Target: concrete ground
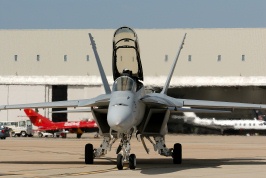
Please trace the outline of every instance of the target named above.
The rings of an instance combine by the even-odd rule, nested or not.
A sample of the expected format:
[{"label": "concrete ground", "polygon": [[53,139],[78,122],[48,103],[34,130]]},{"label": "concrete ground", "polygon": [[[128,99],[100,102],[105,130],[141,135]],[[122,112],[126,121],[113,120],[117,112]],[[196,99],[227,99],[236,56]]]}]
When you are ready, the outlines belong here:
[{"label": "concrete ground", "polygon": [[81,139],[76,139],[74,135],[69,135],[67,139],[57,138],[8,138],[5,140],[0,140],[0,177],[37,177],[41,178],[60,177],[106,177],[110,178],[115,177],[174,177],[202,177],[206,178],[213,177],[221,178],[230,177],[238,178],[253,177],[266,177],[266,138],[263,136],[209,136],[187,135],[166,135],[166,141],[167,147],[172,147],[176,142],[180,142],[183,146],[183,163],[180,165],[174,165],[171,158],[159,156],[153,149],[150,143],[146,142],[151,151],[150,154],[146,154],[141,143],[133,138],[131,144],[132,148],[131,152],[136,154],[137,158],[137,166],[136,170],[131,170],[126,167],[121,171],[117,170],[116,165],[116,156],[115,151],[119,142],[115,143],[112,150],[104,157],[95,160],[94,165],[84,165],[84,144],[91,142],[95,147],[99,146],[102,140],[93,138],[93,134],[84,134]]}]

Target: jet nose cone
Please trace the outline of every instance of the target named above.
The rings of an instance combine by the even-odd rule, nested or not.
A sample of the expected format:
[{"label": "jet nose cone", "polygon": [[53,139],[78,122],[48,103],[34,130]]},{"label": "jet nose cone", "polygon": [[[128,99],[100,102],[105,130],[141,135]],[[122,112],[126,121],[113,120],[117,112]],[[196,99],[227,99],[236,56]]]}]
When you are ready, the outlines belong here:
[{"label": "jet nose cone", "polygon": [[131,112],[127,107],[123,106],[116,106],[109,109],[107,117],[107,121],[111,129],[120,132],[124,132],[130,129],[132,120]]}]

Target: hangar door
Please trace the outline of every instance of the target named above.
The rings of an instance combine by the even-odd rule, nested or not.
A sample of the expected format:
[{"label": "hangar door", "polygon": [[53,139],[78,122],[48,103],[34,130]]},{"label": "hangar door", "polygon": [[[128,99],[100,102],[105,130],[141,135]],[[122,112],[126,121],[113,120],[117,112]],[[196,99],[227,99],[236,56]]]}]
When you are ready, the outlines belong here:
[{"label": "hangar door", "polygon": [[[67,85],[53,85],[52,88],[52,101],[60,101],[67,100]],[[67,113],[52,113],[52,121],[54,122],[58,122],[67,121]],[[54,111],[67,110],[67,108],[52,108],[52,111]]]}]

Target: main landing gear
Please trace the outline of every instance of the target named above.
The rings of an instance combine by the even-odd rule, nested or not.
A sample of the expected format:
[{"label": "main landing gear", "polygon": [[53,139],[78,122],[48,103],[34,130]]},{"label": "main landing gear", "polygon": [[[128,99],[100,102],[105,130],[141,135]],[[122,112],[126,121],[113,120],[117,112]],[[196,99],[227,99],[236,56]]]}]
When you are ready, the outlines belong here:
[{"label": "main landing gear", "polygon": [[[121,134],[120,136],[121,140],[119,145],[116,151],[117,155],[117,169],[121,171],[124,167],[124,163],[127,163],[130,169],[132,169],[132,170],[136,168],[136,155],[134,154],[130,154],[131,147],[130,144],[131,134]],[[181,164],[182,162],[182,145],[179,143],[174,144],[174,148],[168,149],[165,144],[164,137],[154,137],[155,142],[150,139],[150,137],[144,137],[146,138],[151,142],[153,146],[155,151],[158,151],[159,154],[163,156],[172,156],[174,165],[175,164]],[[85,147],[85,163],[88,164],[93,164],[94,160],[94,158],[102,156],[108,153],[106,151],[110,151],[113,144],[119,138],[116,138],[104,137],[104,139],[102,143],[98,149],[93,149],[93,145],[91,144],[86,144]],[[143,137],[142,139],[144,148],[149,154],[149,150],[144,142]]]},{"label": "main landing gear", "polygon": [[93,164],[94,160],[94,154],[93,145],[91,144],[86,144],[85,147],[85,163],[88,164]]},{"label": "main landing gear", "polygon": [[164,137],[160,136],[156,136],[152,138],[154,138],[154,141],[152,141],[150,137],[146,136],[141,136],[141,140],[145,149],[148,154],[149,152],[149,150],[146,145],[144,139],[145,138],[150,141],[150,142],[153,146],[154,147],[154,151],[158,151],[158,152],[160,155],[168,157],[168,156],[172,156],[174,165],[175,164],[181,164],[182,162],[182,145],[180,143],[176,143],[174,146],[174,148],[168,149],[165,144],[165,140]]},{"label": "main landing gear", "polygon": [[172,153],[173,163],[176,164],[181,164],[182,162],[182,145],[180,143],[176,143],[174,146],[174,148]]}]

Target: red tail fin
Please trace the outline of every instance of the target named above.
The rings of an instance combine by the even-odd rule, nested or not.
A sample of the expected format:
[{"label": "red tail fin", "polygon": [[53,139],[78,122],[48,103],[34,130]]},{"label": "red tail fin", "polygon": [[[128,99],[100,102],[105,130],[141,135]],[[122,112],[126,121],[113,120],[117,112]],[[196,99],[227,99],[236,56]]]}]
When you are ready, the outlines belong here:
[{"label": "red tail fin", "polygon": [[52,122],[47,118],[39,114],[33,110],[31,109],[24,109],[24,111],[31,121],[33,125],[40,127],[41,126],[49,126],[53,125],[53,122]]}]

